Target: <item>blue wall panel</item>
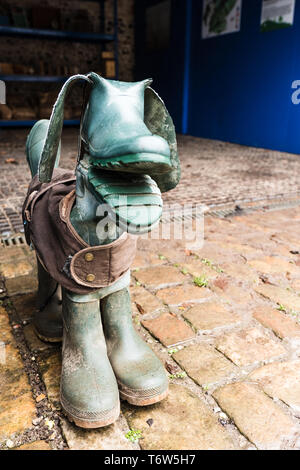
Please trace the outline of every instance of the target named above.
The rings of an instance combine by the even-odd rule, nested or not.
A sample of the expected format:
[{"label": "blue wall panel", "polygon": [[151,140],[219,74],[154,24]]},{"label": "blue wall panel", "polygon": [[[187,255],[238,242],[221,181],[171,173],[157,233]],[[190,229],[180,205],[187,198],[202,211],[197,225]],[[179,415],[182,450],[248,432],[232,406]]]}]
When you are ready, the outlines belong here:
[{"label": "blue wall panel", "polygon": [[266,33],[260,33],[260,21],[262,0],[243,0],[240,32],[203,40],[201,38],[202,0],[193,0],[192,20],[190,32],[191,37],[189,95],[187,132],[192,135],[249,145],[300,153],[300,106],[293,105],[291,101],[292,90],[291,85],[294,80],[300,79],[300,1],[296,1],[295,19],[294,27]]}]

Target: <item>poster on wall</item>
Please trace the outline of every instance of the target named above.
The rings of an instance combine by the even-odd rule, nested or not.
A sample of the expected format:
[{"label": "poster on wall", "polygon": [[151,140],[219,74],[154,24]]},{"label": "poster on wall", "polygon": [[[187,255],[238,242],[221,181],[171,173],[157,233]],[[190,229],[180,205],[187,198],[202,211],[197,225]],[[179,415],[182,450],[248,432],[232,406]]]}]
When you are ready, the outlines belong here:
[{"label": "poster on wall", "polygon": [[242,0],[203,0],[202,29],[202,38],[204,39],[217,36],[240,31]]},{"label": "poster on wall", "polygon": [[262,7],[261,24],[260,28],[262,32],[266,32],[280,29],[289,27],[293,25],[294,20],[295,0],[263,0]]}]

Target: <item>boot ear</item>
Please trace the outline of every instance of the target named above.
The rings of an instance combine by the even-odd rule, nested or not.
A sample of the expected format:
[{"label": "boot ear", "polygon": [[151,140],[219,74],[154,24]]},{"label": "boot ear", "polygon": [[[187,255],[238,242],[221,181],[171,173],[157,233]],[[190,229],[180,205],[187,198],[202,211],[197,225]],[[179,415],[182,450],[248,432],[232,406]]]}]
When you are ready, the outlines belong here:
[{"label": "boot ear", "polygon": [[167,110],[163,101],[155,91],[148,86],[145,90],[145,97],[144,120],[146,125],[151,132],[162,137],[168,142],[170,149],[170,156],[172,168],[169,172],[162,174],[151,174],[151,176],[156,182],[161,192],[165,192],[174,188],[178,183],[181,175],[179,157],[178,159],[177,145],[175,129],[171,116]]},{"label": "boot ear", "polygon": [[79,75],[79,74],[71,77],[66,81],[62,88],[54,105],[50,119],[48,130],[44,146],[42,152],[39,164],[39,180],[42,182],[50,182],[52,177],[55,162],[60,142],[63,124],[65,99],[70,88],[74,83],[80,80],[84,80],[90,82],[89,78],[85,75]]}]

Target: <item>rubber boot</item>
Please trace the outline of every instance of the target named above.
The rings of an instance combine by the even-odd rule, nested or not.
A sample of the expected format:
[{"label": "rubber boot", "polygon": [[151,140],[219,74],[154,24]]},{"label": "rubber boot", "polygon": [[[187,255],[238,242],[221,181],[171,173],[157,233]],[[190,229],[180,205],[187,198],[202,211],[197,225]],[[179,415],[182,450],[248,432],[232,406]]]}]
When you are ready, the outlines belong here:
[{"label": "rubber boot", "polygon": [[62,341],[63,328],[62,327],[62,306],[61,287],[51,277],[45,270],[39,261],[37,259],[38,273],[38,281],[39,283],[37,299],[37,310],[34,317],[33,323],[36,334],[42,341],[51,342],[53,343]]},{"label": "rubber boot", "polygon": [[101,169],[148,174],[149,169],[158,173],[168,172],[171,168],[170,149],[167,140],[158,135],[153,135],[144,122],[144,101],[145,89],[153,80],[145,80],[140,82],[130,83],[107,80],[93,72],[88,75],[93,85],[89,97],[89,102],[83,118],[81,130],[81,139],[84,150],[91,158],[91,163]]},{"label": "rubber boot", "polygon": [[165,370],[160,361],[153,352],[140,337],[135,330],[132,323],[132,314],[129,290],[127,288],[114,293],[102,299],[101,306],[102,318],[109,359],[117,379],[121,398],[132,404],[139,406],[151,405],[160,401],[168,395],[168,380]]},{"label": "rubber boot", "polygon": [[97,428],[109,425],[118,418],[120,411],[119,395],[116,379],[108,358],[99,309],[99,301],[92,300],[92,296],[87,296],[87,303],[78,303],[72,300],[72,294],[63,288],[63,338],[61,388],[60,395],[62,407],[68,418],[78,426],[84,428]]},{"label": "rubber boot", "polygon": [[[37,174],[38,170],[39,163],[43,148],[44,147],[49,125],[49,120],[44,119],[36,122],[32,128],[27,138],[26,145],[26,155],[27,161],[29,165],[32,177],[33,177]],[[58,149],[55,162],[54,167],[58,167],[60,156],[61,144],[59,143]]]}]

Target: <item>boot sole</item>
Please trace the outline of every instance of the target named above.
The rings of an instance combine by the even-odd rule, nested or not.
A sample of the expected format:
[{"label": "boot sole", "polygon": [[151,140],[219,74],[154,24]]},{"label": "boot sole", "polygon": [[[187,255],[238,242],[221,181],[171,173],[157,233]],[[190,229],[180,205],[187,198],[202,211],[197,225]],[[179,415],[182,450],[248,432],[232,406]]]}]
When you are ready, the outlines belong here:
[{"label": "boot sole", "polygon": [[69,421],[73,423],[78,427],[85,429],[95,429],[108,426],[114,423],[118,418],[119,416],[119,412],[116,418],[104,421],[88,421],[80,420],[74,417],[68,413],[63,409],[64,414],[65,414]]},{"label": "boot sole", "polygon": [[108,426],[114,423],[118,418],[120,414],[120,408],[119,406],[112,410],[109,415],[106,419],[92,420],[85,419],[79,418],[72,413],[66,409],[66,407],[63,403],[62,398],[60,398],[63,413],[65,414],[69,421],[73,423],[78,427],[86,429],[94,429]]},{"label": "boot sole", "polygon": [[40,334],[34,326],[34,331],[37,336],[41,341],[45,342],[54,343],[58,343],[62,342],[62,337],[58,338],[60,337],[55,338],[51,337],[47,337]]},{"label": "boot sole", "polygon": [[164,173],[169,172],[172,168],[169,156],[165,156],[157,154],[145,153],[139,153],[137,154],[133,154],[116,157],[95,159],[91,157],[91,162],[94,167],[108,170],[112,171],[142,173],[140,174],[157,173]]},{"label": "boot sole", "polygon": [[157,403],[161,401],[167,397],[169,392],[169,391],[168,387],[164,392],[158,395],[155,395],[151,397],[139,397],[128,394],[119,389],[120,398],[125,401],[126,401],[130,404],[137,406],[146,406],[151,405]]}]

